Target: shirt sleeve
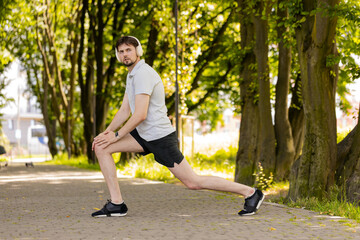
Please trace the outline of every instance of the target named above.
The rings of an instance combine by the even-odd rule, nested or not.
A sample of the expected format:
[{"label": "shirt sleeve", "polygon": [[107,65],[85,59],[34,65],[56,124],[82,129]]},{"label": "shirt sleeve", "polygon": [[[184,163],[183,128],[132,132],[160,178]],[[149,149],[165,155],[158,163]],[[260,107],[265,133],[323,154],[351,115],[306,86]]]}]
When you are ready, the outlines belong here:
[{"label": "shirt sleeve", "polygon": [[140,94],[144,94],[151,95],[155,87],[155,86],[159,81],[157,77],[153,75],[150,71],[145,70],[143,71],[139,71],[134,77],[134,81],[135,95]]}]

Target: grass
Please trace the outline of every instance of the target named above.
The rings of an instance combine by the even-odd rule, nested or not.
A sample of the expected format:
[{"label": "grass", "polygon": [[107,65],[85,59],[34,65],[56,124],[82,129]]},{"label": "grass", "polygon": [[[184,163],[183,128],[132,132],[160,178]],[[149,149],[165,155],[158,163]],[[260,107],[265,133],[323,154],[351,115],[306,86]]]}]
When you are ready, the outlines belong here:
[{"label": "grass", "polygon": [[131,176],[137,178],[144,178],[152,180],[156,180],[160,181],[169,182],[174,179],[174,177],[171,173],[166,167],[159,164],[156,164],[152,154],[150,155],[144,156],[134,159],[132,159],[127,163],[123,166],[118,166],[118,174],[121,175]]},{"label": "grass", "polygon": [[24,154],[22,155],[18,155],[15,157],[13,158],[18,159],[26,159],[30,158],[28,159],[33,158],[49,158],[52,156],[48,154],[47,155],[45,154]]},{"label": "grass", "polygon": [[100,168],[99,164],[89,164],[86,156],[75,157],[68,159],[68,158],[67,154],[62,154],[55,156],[53,160],[48,161],[41,163],[36,163],[39,164],[60,165],[64,165],[76,167],[84,169],[101,171],[100,170]]},{"label": "grass", "polygon": [[[221,150],[217,151],[214,155],[209,157],[203,154],[196,153],[194,159],[188,159],[189,163],[193,168],[195,172],[201,175],[209,175],[220,176],[233,181],[233,175],[235,171],[235,165],[236,149],[230,146],[229,151]],[[131,160],[123,166],[118,166],[118,173],[121,175],[125,175],[134,177],[139,178],[144,178],[152,180],[157,180],[167,182],[172,182],[176,181],[174,177],[170,171],[165,167],[161,165],[156,163],[152,154],[146,156],[142,156]]]},{"label": "grass", "polygon": [[317,212],[322,215],[338,216],[356,220],[359,224],[360,220],[360,205],[348,202],[347,201],[343,191],[338,187],[334,187],[328,195],[323,199],[319,199],[314,197],[302,198],[298,199],[296,202],[287,200],[286,196],[289,188],[289,182],[282,182],[280,183],[276,183],[270,188],[266,192],[268,201],[286,205],[293,208],[304,208],[313,211]]}]

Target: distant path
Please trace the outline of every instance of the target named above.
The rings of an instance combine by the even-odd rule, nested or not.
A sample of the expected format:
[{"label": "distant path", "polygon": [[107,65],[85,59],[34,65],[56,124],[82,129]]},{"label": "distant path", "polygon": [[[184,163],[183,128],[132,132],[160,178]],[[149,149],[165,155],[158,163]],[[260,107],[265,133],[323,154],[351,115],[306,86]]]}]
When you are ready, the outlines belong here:
[{"label": "distant path", "polygon": [[181,186],[150,181],[142,179],[119,179],[122,192],[129,209],[128,216],[121,218],[93,218],[89,215],[97,208],[101,208],[106,201],[108,195],[101,173],[64,166],[37,165],[33,168],[26,168],[24,164],[18,165],[13,164],[9,167],[0,169],[0,239],[160,239],[230,239],[360,239],[360,225],[351,220],[321,215],[306,210],[290,208],[265,202],[256,216],[241,217],[236,214],[243,206],[243,199],[229,194],[207,191],[193,191]]}]

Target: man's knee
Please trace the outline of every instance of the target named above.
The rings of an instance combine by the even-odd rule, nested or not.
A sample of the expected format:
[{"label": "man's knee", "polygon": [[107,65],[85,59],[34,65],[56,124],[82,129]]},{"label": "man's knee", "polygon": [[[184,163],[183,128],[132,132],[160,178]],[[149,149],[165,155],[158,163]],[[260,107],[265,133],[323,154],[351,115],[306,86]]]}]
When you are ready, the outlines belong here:
[{"label": "man's knee", "polygon": [[95,154],[100,161],[101,157],[102,156],[103,156],[107,154],[109,154],[106,149],[106,147],[104,150],[104,148],[100,146],[96,146],[94,150],[95,152]]},{"label": "man's knee", "polygon": [[198,190],[202,189],[200,178],[200,177],[192,179],[185,181],[184,180],[184,185],[188,188],[192,190]]}]

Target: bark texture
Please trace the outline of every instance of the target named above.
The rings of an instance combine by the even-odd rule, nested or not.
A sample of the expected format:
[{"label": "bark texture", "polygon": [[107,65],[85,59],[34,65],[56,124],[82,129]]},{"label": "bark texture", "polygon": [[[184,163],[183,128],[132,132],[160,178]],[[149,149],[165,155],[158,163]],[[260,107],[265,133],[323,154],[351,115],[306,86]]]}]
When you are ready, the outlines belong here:
[{"label": "bark texture", "polygon": [[360,199],[360,136],[360,132],[359,121],[354,129],[338,144],[338,148],[336,169],[336,176],[335,176],[337,183],[340,187],[345,187],[347,200],[352,202],[359,203]]},{"label": "bark texture", "polygon": [[295,160],[299,157],[301,153],[304,140],[304,112],[301,91],[301,74],[299,73],[295,81],[295,85],[292,89],[292,97],[290,106],[289,111],[289,119],[291,126],[292,133],[295,153],[294,157],[294,161]]},{"label": "bark texture", "polygon": [[254,26],[249,13],[247,10],[247,0],[238,0],[239,6],[241,28],[241,47],[243,50],[242,65],[241,63],[240,76],[241,77],[240,84],[241,112],[241,119],[239,145],[236,160],[235,181],[250,185],[254,184],[255,179],[253,175],[256,169],[256,165],[259,155],[258,145],[259,131],[259,111],[256,99],[256,95],[258,94],[256,84],[256,71],[252,66],[256,65],[256,60],[254,52]]},{"label": "bark texture", "polygon": [[268,22],[266,19],[270,10],[270,1],[266,1],[262,0],[257,3],[256,8],[259,11],[253,15],[253,19],[255,32],[255,51],[257,66],[257,74],[259,89],[259,115],[260,119],[259,146],[259,154],[260,152],[259,160],[263,167],[266,174],[275,171],[275,134],[272,120],[270,98],[270,86],[268,52]]},{"label": "bark texture", "polygon": [[[290,82],[291,53],[291,47],[286,45],[284,36],[288,31],[284,25],[279,26],[277,29],[279,44],[279,53],[278,76],[276,87],[275,117],[276,152],[275,178],[278,180],[283,180],[287,178],[289,174],[290,167],[294,161],[295,153],[292,131],[288,115],[288,98]],[[277,14],[279,23],[288,18],[288,10],[280,7],[283,0],[278,0],[278,12]]]},{"label": "bark texture", "polygon": [[303,11],[310,12],[317,8],[320,10],[313,16],[307,15],[305,21],[296,32],[298,50],[302,81],[302,93],[304,105],[305,121],[305,132],[304,145],[302,149],[302,155],[292,167],[290,182],[289,196],[293,201],[301,197],[309,197],[313,196],[321,198],[326,191],[334,184],[334,177],[336,158],[336,128],[335,105],[335,92],[337,77],[336,66],[326,66],[328,56],[336,54],[335,38],[335,34],[337,18],[330,16],[326,11],[327,8],[331,8],[338,4],[338,0],[319,1],[315,2],[311,0],[302,0]]}]

